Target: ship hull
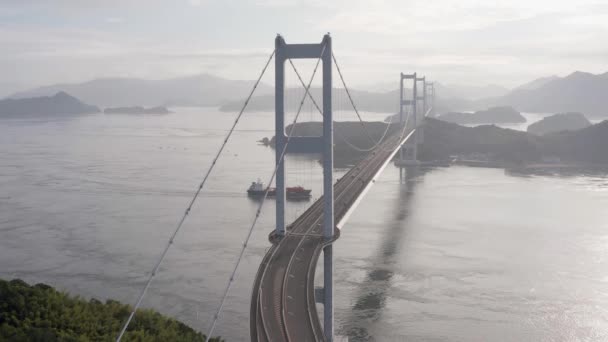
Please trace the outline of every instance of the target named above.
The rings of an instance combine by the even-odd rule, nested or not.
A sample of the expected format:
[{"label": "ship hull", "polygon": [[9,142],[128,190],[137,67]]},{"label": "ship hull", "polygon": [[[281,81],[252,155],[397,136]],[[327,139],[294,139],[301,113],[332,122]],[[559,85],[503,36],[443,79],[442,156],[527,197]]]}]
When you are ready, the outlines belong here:
[{"label": "ship hull", "polygon": [[[249,197],[257,198],[261,198],[264,197],[266,191],[264,190],[251,190],[251,189],[247,191]],[[276,190],[274,189],[270,189],[268,192],[268,193],[267,197],[275,197],[276,195]]]},{"label": "ship hull", "polygon": [[[294,192],[286,191],[286,199],[291,200],[307,200],[311,198],[311,190],[306,190],[302,191]],[[263,198],[266,190],[251,190],[251,189],[247,191],[248,196],[252,198]],[[267,197],[276,197],[276,189],[269,189]]]}]

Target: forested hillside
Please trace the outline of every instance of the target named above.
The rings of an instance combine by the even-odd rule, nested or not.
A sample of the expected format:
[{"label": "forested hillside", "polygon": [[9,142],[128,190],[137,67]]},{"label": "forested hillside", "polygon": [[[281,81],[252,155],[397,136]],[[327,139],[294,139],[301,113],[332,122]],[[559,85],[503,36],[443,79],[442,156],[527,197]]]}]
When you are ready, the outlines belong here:
[{"label": "forested hillside", "polygon": [[[131,307],[113,300],[107,300],[104,304],[96,299],[86,300],[60,292],[45,284],[30,285],[19,279],[8,281],[0,280],[0,341],[34,341],[38,342],[69,341],[79,342],[94,341],[114,341],[120,329],[130,312]],[[189,341],[205,341],[205,336],[175,319],[169,318],[151,310],[138,310],[122,341]],[[216,342],[221,339],[211,339]]]}]

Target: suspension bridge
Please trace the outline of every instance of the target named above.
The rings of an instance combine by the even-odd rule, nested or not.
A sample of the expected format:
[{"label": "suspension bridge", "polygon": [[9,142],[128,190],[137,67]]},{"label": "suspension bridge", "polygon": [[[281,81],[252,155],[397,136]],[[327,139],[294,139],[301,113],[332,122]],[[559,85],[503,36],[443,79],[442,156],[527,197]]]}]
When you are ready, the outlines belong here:
[{"label": "suspension bridge", "polygon": [[[333,243],[339,238],[341,229],[350,215],[387,165],[394,159],[397,166],[419,165],[417,158],[417,146],[424,140],[419,128],[425,117],[432,113],[434,98],[434,86],[416,74],[400,74],[399,120],[391,119],[379,140],[374,140],[367,130],[332,49],[332,39],[328,33],[319,44],[287,44],[282,36],[276,36],[274,50],[268,59],[254,86],[214,158],[151,272],[129,316],[117,338],[117,342],[121,340],[129,326],[163,260],[209,178],[273,58],[275,62],[275,165],[241,248],[207,333],[207,342],[211,338],[240,264],[261,213],[272,183],[276,184],[276,227],[269,235],[270,246],[262,260],[254,281],[250,309],[250,336],[252,341],[334,341],[333,276]],[[286,224],[285,156],[293,146],[304,145],[322,156],[323,176],[323,195],[290,224]],[[362,132],[373,141],[372,147],[360,147],[341,136],[336,137],[353,148],[368,154],[334,183],[334,120],[332,104],[333,81],[332,75],[334,65],[350,103],[361,125]],[[304,90],[292,123],[292,128],[286,134],[285,117],[285,66],[291,66]],[[322,118],[322,134],[318,136],[295,136],[294,131],[305,102],[309,100]],[[306,83],[294,64],[293,59],[311,59],[317,61],[309,79]],[[311,85],[320,66],[322,70],[322,104],[311,94]],[[323,289],[315,289],[315,272],[322,252],[323,254]],[[318,316],[317,303],[323,303],[323,320]],[[405,82],[411,82],[411,94],[406,94]],[[391,125],[396,125],[398,129],[390,131]]]}]

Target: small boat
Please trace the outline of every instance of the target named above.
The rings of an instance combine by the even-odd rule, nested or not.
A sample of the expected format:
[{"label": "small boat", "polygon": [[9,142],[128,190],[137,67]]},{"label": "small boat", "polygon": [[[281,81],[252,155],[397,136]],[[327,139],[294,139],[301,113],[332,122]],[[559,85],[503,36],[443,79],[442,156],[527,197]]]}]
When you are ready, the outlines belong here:
[{"label": "small boat", "polygon": [[297,187],[287,187],[286,190],[286,195],[287,199],[296,200],[305,200],[310,199],[311,195],[311,190],[309,189],[304,189],[304,188],[300,186],[295,186]]},{"label": "small boat", "polygon": [[[296,186],[294,187],[286,187],[286,198],[289,200],[307,200],[311,198],[311,189],[305,189],[301,186]],[[247,191],[249,197],[258,198],[263,198],[266,191],[266,188],[263,182],[259,179],[256,181],[251,183],[251,184]],[[276,197],[276,188],[270,187],[268,189],[268,193],[267,197]]]}]

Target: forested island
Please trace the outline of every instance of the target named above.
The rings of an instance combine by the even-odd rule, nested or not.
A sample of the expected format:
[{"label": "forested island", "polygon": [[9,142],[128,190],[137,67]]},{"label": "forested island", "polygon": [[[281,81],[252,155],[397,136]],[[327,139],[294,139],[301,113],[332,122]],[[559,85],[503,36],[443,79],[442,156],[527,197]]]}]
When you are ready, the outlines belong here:
[{"label": "forested island", "polygon": [[497,161],[507,165],[523,165],[535,163],[569,164],[588,165],[608,165],[608,150],[604,147],[608,145],[608,120],[579,130],[566,131],[540,136],[525,132],[488,125],[473,127],[465,127],[432,119],[427,119],[423,127],[425,140],[420,149],[420,157],[428,160],[449,158],[449,156],[460,156],[481,155],[490,160]]},{"label": "forested island", "polygon": [[[608,165],[608,129],[608,120],[579,130],[567,131],[540,136],[521,131],[502,128],[492,125],[485,125],[474,127],[468,127],[431,118],[426,118],[421,128],[424,132],[424,141],[419,147],[419,159],[423,161],[452,161],[456,159],[475,159],[487,161],[499,166],[519,166],[538,163],[566,163],[582,165],[595,164]],[[334,126],[335,134],[334,140],[335,162],[337,167],[352,165],[363,158],[367,152],[352,148],[351,144],[363,150],[374,145],[365,132],[367,131],[375,142],[381,137],[386,128],[387,124],[379,122],[366,122],[364,130],[359,122],[335,122]],[[306,136],[319,135],[321,130],[321,122],[306,122],[297,124],[293,136]],[[304,147],[297,147],[290,148],[290,152],[306,152]],[[400,128],[394,124],[390,129],[389,134]],[[292,128],[288,125],[287,132]]]},{"label": "forested island", "polygon": [[543,119],[528,126],[527,131],[534,134],[543,135],[565,131],[570,131],[579,130],[591,126],[591,123],[583,114],[575,112],[569,112],[567,113],[560,113],[543,118]]},{"label": "forested island", "polygon": [[8,99],[0,100],[0,116],[14,117],[31,116],[47,116],[87,114],[97,113],[100,111],[97,107],[86,104],[65,92],[61,91],[52,96],[44,96],[31,98],[13,99]]},{"label": "forested island", "polygon": [[[389,134],[395,133],[402,128],[398,125],[394,124],[389,127],[383,122],[365,122],[363,127],[360,121],[354,122],[334,122],[334,162],[337,167],[349,167],[364,158],[370,148],[374,147],[376,141],[382,138],[384,133]],[[302,122],[295,125],[293,136],[302,136],[307,137],[320,136],[322,132],[322,122]],[[293,144],[293,146],[288,146],[288,153],[311,153],[310,146]],[[275,141],[275,136],[268,140],[270,146],[274,147]],[[285,128],[288,135],[293,126],[290,124]]]},{"label": "forested island", "polygon": [[[64,341],[84,342],[89,341],[114,341],[131,310],[131,306],[112,300],[107,300],[103,303],[95,299],[87,300],[60,292],[45,284],[29,285],[18,278],[10,281],[0,280],[0,341],[43,341],[47,342]],[[189,342],[194,341],[205,341],[205,336],[179,321],[162,315],[152,310],[142,309],[137,312],[122,340],[127,341],[152,341],[156,342],[173,341]],[[212,338],[213,342],[221,342],[221,338]]]},{"label": "forested island", "polygon": [[502,106],[500,107],[492,107],[485,110],[477,111],[473,113],[451,112],[446,113],[439,116],[438,119],[449,122],[460,124],[489,124],[512,123],[521,123],[526,122],[526,119],[517,111],[514,108],[506,106]]}]

